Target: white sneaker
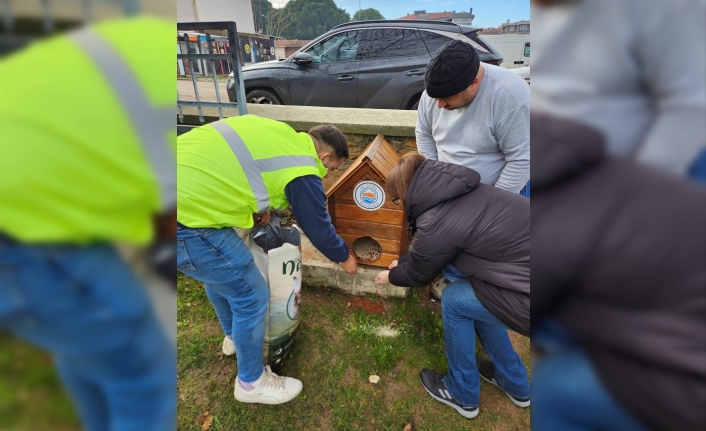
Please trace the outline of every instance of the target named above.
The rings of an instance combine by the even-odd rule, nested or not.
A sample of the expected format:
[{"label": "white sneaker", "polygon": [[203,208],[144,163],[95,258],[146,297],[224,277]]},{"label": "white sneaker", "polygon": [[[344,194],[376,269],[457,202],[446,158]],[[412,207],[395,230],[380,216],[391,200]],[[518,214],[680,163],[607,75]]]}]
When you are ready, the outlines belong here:
[{"label": "white sneaker", "polygon": [[296,397],[301,391],[303,386],[301,381],[293,378],[278,376],[272,371],[269,366],[266,366],[264,372],[257,381],[253,384],[254,388],[250,391],[245,391],[240,385],[236,378],[234,394],[236,400],[246,403],[253,403],[268,404],[272,405],[285,403]]},{"label": "white sneaker", "polygon": [[236,351],[234,343],[232,339],[225,336],[223,342],[222,347],[222,351],[224,355],[230,356],[236,353]]}]

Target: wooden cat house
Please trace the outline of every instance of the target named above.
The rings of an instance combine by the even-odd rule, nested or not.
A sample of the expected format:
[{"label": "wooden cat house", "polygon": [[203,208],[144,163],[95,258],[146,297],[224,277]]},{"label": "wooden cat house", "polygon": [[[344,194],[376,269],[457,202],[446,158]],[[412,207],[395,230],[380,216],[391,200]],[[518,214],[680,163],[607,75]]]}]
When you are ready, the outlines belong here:
[{"label": "wooden cat house", "polygon": [[407,222],[403,206],[393,203],[386,194],[385,189],[388,174],[398,162],[400,157],[392,145],[386,141],[383,135],[379,134],[375,139],[348,168],[336,182],[327,190],[328,210],[337,232],[348,245],[359,263],[386,268],[391,262],[406,252],[408,245]]}]

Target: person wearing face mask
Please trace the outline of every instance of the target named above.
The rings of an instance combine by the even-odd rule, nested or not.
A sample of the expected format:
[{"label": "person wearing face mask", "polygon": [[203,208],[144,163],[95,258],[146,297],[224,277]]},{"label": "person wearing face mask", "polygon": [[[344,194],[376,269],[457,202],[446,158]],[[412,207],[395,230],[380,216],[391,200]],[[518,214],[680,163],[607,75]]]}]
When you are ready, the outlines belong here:
[{"label": "person wearing face mask", "polygon": [[298,133],[285,123],[249,115],[220,120],[192,130],[177,138],[177,267],[180,272],[204,283],[206,292],[213,305],[225,335],[222,348],[225,355],[237,354],[238,377],[235,384],[235,399],[247,403],[282,404],[296,397],[302,389],[302,383],[297,379],[277,376],[267,367],[263,368],[263,347],[266,323],[265,318],[270,296],[268,285],[256,267],[251,253],[233,228],[249,228],[266,225],[269,221],[269,209],[283,208],[291,204],[293,214],[299,225],[315,247],[349,274],[357,273],[357,264],[344,241],[337,235],[326,209],[326,198],[321,180],[329,170],[337,169],[349,156],[347,140],[340,130],[330,125],[315,126],[306,133]]}]

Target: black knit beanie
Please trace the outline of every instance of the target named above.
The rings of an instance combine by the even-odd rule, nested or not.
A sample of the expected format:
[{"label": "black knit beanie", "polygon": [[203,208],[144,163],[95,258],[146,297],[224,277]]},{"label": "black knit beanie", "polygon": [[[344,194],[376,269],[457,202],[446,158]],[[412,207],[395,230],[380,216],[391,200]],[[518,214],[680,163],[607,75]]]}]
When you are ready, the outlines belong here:
[{"label": "black knit beanie", "polygon": [[470,45],[459,40],[454,40],[442,46],[436,53],[427,66],[425,74],[425,88],[428,95],[432,98],[448,98],[461,92],[471,85],[479,70],[479,56],[475,49]]}]

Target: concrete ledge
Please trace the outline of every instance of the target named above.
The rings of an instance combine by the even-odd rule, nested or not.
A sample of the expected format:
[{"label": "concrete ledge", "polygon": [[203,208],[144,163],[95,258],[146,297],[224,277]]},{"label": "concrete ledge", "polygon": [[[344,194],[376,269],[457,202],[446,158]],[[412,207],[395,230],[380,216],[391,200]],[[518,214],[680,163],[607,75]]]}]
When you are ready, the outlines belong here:
[{"label": "concrete ledge", "polygon": [[[285,122],[298,131],[306,131],[313,126],[321,124],[334,124],[345,133],[353,134],[374,135],[380,133],[391,136],[407,137],[414,137],[417,117],[417,111],[347,108],[312,107],[304,106],[248,104],[248,113],[259,116]],[[197,107],[183,107],[182,111],[185,116],[185,123],[193,125],[199,125]],[[203,114],[206,118],[206,122],[218,121],[218,108],[203,108]],[[224,117],[237,116],[237,110],[229,109],[223,109]]]},{"label": "concrete ledge", "polygon": [[410,288],[395,286],[391,284],[375,285],[375,278],[382,268],[363,265],[359,265],[358,275],[353,276],[345,273],[338,264],[333,263],[323,256],[311,243],[306,236],[302,235],[302,277],[304,286],[327,287],[335,287],[354,295],[375,294],[386,297],[406,297]]}]

